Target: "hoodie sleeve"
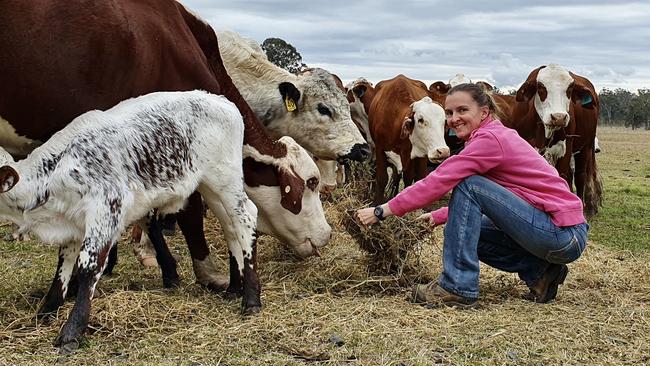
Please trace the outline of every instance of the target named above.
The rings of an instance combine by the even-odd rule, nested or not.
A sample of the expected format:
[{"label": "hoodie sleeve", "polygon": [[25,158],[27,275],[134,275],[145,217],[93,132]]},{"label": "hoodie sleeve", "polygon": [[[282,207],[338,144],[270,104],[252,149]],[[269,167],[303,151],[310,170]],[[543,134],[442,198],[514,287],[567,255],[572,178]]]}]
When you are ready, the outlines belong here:
[{"label": "hoodie sleeve", "polygon": [[451,157],[446,160],[425,178],[405,189],[387,203],[393,214],[400,216],[417,209],[425,207],[438,200],[457,185],[464,179],[473,175],[482,175],[500,164],[504,158],[503,149],[493,132],[478,130],[466,144],[465,148],[457,155]]}]

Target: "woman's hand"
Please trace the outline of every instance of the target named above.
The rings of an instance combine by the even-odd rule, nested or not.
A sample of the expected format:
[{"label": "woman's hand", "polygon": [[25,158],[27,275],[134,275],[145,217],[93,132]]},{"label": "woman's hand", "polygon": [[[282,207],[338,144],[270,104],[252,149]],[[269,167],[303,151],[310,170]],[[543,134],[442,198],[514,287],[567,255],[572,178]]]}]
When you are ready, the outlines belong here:
[{"label": "woman's hand", "polygon": [[358,219],[359,219],[359,222],[365,226],[368,226],[378,222],[377,218],[374,214],[374,208],[363,208],[365,209],[361,209],[357,210],[356,214]]},{"label": "woman's hand", "polygon": [[430,225],[432,228],[438,225],[435,222],[431,213],[432,212],[427,212],[417,217],[417,221],[425,225]]}]

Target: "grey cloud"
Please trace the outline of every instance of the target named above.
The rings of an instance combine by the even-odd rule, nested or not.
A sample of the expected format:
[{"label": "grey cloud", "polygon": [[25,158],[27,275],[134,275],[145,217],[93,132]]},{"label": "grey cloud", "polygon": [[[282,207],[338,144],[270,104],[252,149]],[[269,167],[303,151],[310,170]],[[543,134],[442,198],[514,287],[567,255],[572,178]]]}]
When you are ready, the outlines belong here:
[{"label": "grey cloud", "polygon": [[285,1],[227,1],[187,0],[182,2],[216,28],[234,30],[261,43],[266,37],[280,37],[294,45],[308,65],[323,66],[348,81],[363,75],[373,81],[390,78],[400,73],[425,81],[447,80],[457,72],[463,72],[474,80],[486,80],[500,87],[515,86],[521,83],[532,69],[542,64],[557,63],[590,78],[597,88],[617,86],[631,88],[650,84],[647,45],[650,38],[650,4],[638,2],[617,2],[594,0],[577,0],[567,5],[565,0],[528,2],[510,0],[494,2],[478,2],[462,0],[418,1],[315,1],[305,2]]}]

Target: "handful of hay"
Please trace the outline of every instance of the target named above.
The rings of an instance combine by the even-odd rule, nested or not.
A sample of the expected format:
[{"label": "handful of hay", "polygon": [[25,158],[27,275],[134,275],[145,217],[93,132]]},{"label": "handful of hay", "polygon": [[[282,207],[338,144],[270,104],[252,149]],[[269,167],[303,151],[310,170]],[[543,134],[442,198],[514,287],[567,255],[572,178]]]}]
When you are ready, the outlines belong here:
[{"label": "handful of hay", "polygon": [[411,213],[401,218],[397,217],[391,217],[371,227],[366,227],[359,223],[356,217],[356,210],[370,205],[371,188],[374,176],[368,163],[356,163],[351,166],[350,183],[339,190],[335,199],[338,211],[345,212],[342,223],[347,232],[352,236],[362,249],[369,254],[369,269],[384,274],[394,274],[401,275],[407,268],[408,257],[419,256],[423,241],[432,240],[432,232],[423,225],[419,224],[415,220],[419,214]]}]

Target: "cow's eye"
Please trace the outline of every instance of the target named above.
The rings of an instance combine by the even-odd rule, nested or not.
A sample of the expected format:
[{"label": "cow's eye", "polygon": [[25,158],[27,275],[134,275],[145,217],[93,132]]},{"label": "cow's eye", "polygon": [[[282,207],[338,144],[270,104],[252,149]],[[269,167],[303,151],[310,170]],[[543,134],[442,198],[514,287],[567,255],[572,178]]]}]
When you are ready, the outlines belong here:
[{"label": "cow's eye", "polygon": [[424,119],[423,118],[419,118],[418,121],[418,123],[423,124],[424,123]]},{"label": "cow's eye", "polygon": [[306,183],[307,187],[313,191],[316,191],[317,186],[318,188],[319,181],[317,177],[311,177],[313,178],[309,178]]},{"label": "cow's eye", "polygon": [[332,114],[329,108],[326,106],[322,104],[319,104],[317,108],[318,112],[322,115],[325,115],[331,117],[332,115]]}]

